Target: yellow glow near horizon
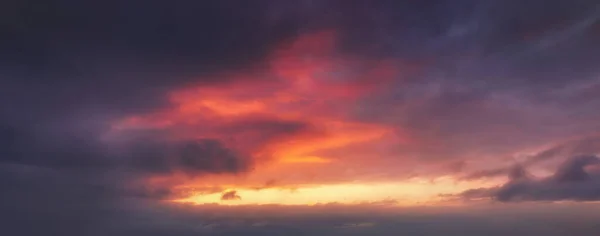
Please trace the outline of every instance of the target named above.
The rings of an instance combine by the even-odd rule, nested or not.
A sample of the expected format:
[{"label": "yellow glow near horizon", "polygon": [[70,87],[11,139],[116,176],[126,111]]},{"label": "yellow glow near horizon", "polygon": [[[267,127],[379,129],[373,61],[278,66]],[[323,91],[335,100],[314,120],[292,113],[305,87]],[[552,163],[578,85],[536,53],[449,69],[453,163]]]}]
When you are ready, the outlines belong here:
[{"label": "yellow glow near horizon", "polygon": [[281,158],[280,162],[289,163],[329,163],[332,161],[329,159],[317,156],[305,156],[303,157],[285,157]]},{"label": "yellow glow near horizon", "polygon": [[192,196],[185,199],[175,201],[180,202],[200,204],[208,204],[215,203],[225,205],[256,205],[267,204],[290,205],[309,205],[333,203],[348,204],[356,204],[392,200],[396,201],[398,205],[412,205],[433,203],[440,200],[438,195],[442,193],[456,193],[473,187],[473,185],[468,183],[458,184],[448,180],[442,180],[436,183],[420,181],[410,181],[398,183],[358,183],[303,186],[294,189],[278,188],[270,188],[258,190],[249,188],[231,188],[230,191],[234,191],[242,198],[238,200],[221,200],[222,193],[205,194]]}]

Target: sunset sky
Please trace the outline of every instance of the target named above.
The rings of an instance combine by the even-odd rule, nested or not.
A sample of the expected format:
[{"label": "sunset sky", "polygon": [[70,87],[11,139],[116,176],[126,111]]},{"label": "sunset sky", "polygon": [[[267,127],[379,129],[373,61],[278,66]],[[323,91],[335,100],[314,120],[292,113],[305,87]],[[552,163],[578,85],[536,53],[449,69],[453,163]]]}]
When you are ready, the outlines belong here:
[{"label": "sunset sky", "polygon": [[600,4],[593,0],[428,0],[424,1],[350,0],[283,0],[161,1],[9,0],[0,4],[0,29],[6,37],[0,40],[0,189],[0,235],[87,235],[392,235],[600,235],[596,220],[600,219],[600,111]]}]

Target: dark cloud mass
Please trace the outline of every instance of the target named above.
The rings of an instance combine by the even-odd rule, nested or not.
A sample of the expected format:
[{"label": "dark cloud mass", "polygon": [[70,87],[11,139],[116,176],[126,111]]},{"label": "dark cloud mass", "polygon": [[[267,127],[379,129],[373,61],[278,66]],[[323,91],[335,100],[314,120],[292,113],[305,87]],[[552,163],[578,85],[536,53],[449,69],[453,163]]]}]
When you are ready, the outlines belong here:
[{"label": "dark cloud mass", "polygon": [[[597,211],[566,209],[584,217],[578,221],[561,216],[565,209],[553,208],[551,220],[535,214],[544,207],[522,214],[469,214],[469,210],[433,215],[374,214],[369,208],[338,215],[343,209],[291,209],[297,213],[265,214],[246,209],[251,217],[243,218],[236,212],[223,212],[164,202],[185,194],[168,183],[148,184],[148,178],[180,173],[189,179],[210,175],[234,176],[250,171],[257,162],[246,150],[273,140],[284,140],[296,134],[317,133],[310,124],[285,117],[276,119],[257,117],[247,120],[223,120],[220,126],[207,121],[194,127],[209,128],[227,138],[248,140],[247,147],[230,140],[201,137],[175,139],[167,131],[135,130],[114,134],[113,124],[126,117],[152,114],[172,105],[168,98],[169,92],[186,87],[270,81],[268,57],[273,47],[314,31],[331,30],[340,35],[338,53],[378,62],[394,58],[424,67],[422,73],[395,81],[376,93],[351,105],[335,104],[352,111],[335,115],[352,121],[385,124],[406,132],[423,150],[394,145],[393,162],[407,156],[426,163],[442,159],[478,157],[483,153],[499,156],[527,147],[550,143],[564,137],[591,137],[589,133],[600,132],[600,90],[597,64],[600,60],[598,2],[594,0],[475,1],[433,0],[427,1],[349,0],[313,1],[253,0],[173,1],[151,0],[5,0],[0,2],[0,235],[98,236],[109,235],[400,235],[599,235]],[[511,173],[511,180],[498,188],[465,191],[464,196],[493,197],[501,201],[600,201],[600,173],[586,171],[598,158],[581,156],[564,163],[551,178],[533,179],[526,173],[527,161],[522,168],[480,174],[484,176]],[[566,155],[599,153],[598,136],[555,147],[530,158],[532,164]],[[223,193],[222,200],[242,200],[235,190]],[[414,167],[392,164],[393,174]],[[195,191],[221,193],[221,187]],[[455,172],[465,172],[462,163]],[[234,73],[248,76],[220,76]],[[310,97],[311,102],[326,102]],[[368,226],[348,228],[343,225]],[[264,188],[274,185],[270,180]]]},{"label": "dark cloud mass", "polygon": [[232,150],[225,147],[217,140],[204,139],[200,140],[171,143],[159,140],[153,142],[133,144],[133,147],[127,150],[124,157],[120,157],[123,165],[130,170],[153,173],[166,173],[180,171],[185,173],[191,176],[212,173],[238,173],[246,171],[250,165],[250,159],[241,155]]}]

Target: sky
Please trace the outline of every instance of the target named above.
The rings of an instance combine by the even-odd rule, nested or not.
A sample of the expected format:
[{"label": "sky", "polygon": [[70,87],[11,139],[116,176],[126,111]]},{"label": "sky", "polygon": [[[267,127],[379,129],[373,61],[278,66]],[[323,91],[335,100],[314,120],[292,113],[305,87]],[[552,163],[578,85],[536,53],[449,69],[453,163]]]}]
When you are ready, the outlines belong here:
[{"label": "sky", "polygon": [[223,0],[219,1],[105,0],[10,0],[0,3],[0,224],[1,235],[61,235],[65,236],[128,235],[396,235],[599,235],[600,203],[600,49],[600,4],[593,0],[428,0],[424,1],[376,0]]}]

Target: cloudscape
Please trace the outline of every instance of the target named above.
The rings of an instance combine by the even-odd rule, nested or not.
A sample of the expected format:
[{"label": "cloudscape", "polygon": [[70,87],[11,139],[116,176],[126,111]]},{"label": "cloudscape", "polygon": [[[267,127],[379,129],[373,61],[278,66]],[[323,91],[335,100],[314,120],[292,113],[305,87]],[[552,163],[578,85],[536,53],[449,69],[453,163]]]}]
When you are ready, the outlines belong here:
[{"label": "cloudscape", "polygon": [[120,236],[155,235],[442,235],[589,236],[600,235],[600,4],[593,0],[423,0],[277,0],[167,1],[8,0],[0,3],[0,146],[0,235]]}]

